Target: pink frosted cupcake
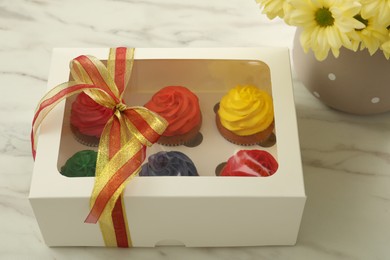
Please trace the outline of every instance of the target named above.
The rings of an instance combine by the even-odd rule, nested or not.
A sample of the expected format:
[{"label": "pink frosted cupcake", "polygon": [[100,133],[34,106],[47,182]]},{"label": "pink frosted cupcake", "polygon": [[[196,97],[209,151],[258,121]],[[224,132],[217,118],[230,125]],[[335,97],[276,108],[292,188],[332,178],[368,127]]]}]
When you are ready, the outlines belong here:
[{"label": "pink frosted cupcake", "polygon": [[83,144],[90,146],[98,146],[101,134],[109,118],[113,115],[114,111],[110,109],[100,105],[91,98],[83,92],[77,96],[76,100],[72,103],[70,121],[72,131],[77,141]]},{"label": "pink frosted cupcake", "polygon": [[267,177],[273,175],[277,171],[278,167],[278,163],[273,156],[269,153],[265,151],[261,150],[239,150],[236,154],[229,158],[226,164],[222,169],[219,175],[222,176],[237,176],[260,177]]}]

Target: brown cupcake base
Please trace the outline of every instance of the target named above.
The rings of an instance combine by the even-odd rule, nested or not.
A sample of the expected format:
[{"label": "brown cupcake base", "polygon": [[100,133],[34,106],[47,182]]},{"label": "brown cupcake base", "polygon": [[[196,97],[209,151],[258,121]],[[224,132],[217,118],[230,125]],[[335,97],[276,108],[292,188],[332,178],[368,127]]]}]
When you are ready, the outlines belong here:
[{"label": "brown cupcake base", "polygon": [[[194,141],[198,142],[198,136],[201,126],[201,124],[199,124],[186,134],[173,136],[164,136],[162,135],[157,142],[159,144],[169,146],[175,146],[191,144]],[[80,143],[87,146],[94,147],[98,147],[100,140],[101,139],[94,136],[90,136],[82,134],[81,134],[75,126],[71,125],[71,130],[75,139]]]},{"label": "brown cupcake base", "polygon": [[194,127],[193,129],[186,133],[181,135],[170,136],[166,136],[162,135],[157,142],[159,144],[169,146],[174,146],[185,145],[190,143],[195,139],[196,139],[201,127],[201,122],[200,124]]},{"label": "brown cupcake base", "polygon": [[97,147],[99,144],[100,138],[94,137],[96,136],[91,136],[85,135],[80,133],[76,127],[71,124],[70,127],[75,139],[80,143],[87,146],[93,147]]},{"label": "brown cupcake base", "polygon": [[240,136],[227,129],[221,124],[220,119],[218,113],[216,113],[216,124],[219,131],[222,136],[227,140],[232,143],[239,145],[247,146],[251,145],[255,145],[257,144],[261,146],[262,143],[265,143],[272,134],[274,129],[274,122],[272,122],[270,126],[264,130],[258,133],[246,136]]}]

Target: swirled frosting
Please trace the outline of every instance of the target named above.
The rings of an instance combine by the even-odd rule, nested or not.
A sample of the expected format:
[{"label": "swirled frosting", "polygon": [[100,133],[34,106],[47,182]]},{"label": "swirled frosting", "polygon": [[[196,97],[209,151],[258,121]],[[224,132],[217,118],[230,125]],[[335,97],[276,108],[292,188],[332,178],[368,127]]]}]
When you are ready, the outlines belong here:
[{"label": "swirled frosting", "polygon": [[257,88],[257,87],[250,85],[239,86],[239,85],[232,89],[221,99],[218,112],[222,126],[240,136],[245,136],[255,134],[264,130],[273,122],[274,118],[273,104],[271,96],[266,92]]},{"label": "swirled frosting", "polygon": [[64,166],[62,166],[60,171],[62,175],[69,177],[80,177],[95,176],[96,163],[97,159],[97,152],[92,150],[84,150],[76,153],[70,158],[67,160]]},{"label": "swirled frosting", "polygon": [[168,86],[163,88],[153,95],[150,101],[145,104],[145,107],[165,118],[169,124],[163,135],[166,136],[173,136],[187,133],[201,123],[201,115],[198,98],[196,95],[186,88],[181,86]]},{"label": "swirled frosting", "polygon": [[152,155],[148,159],[148,163],[144,164],[139,174],[141,176],[198,176],[197,170],[191,159],[183,153],[176,151],[171,151],[167,152],[163,151]]},{"label": "swirled frosting", "polygon": [[278,168],[278,164],[274,157],[269,153],[265,151],[261,150],[239,150],[236,154],[229,158],[226,165],[222,170],[219,176],[241,176],[264,177],[271,176],[276,172]]},{"label": "swirled frosting", "polygon": [[70,119],[71,124],[81,133],[85,135],[91,136],[100,137],[105,125],[114,112],[113,110],[105,107],[97,103],[91,98],[83,92],[78,95],[76,99],[72,104],[71,114]]}]

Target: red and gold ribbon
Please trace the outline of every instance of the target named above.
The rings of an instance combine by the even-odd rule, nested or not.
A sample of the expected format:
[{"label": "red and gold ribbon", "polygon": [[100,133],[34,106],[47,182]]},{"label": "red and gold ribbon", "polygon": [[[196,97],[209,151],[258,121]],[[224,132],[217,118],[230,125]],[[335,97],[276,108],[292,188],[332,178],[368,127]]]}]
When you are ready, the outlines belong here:
[{"label": "red and gold ribbon", "polygon": [[108,121],[101,136],[98,151],[95,182],[90,201],[91,210],[85,221],[87,223],[99,223],[106,246],[131,247],[131,240],[126,220],[122,194],[126,185],[140,170],[141,165],[145,158],[145,148],[156,142],[167,126],[166,120],[143,107],[128,107],[122,103],[124,92],[131,75],[134,57],[134,49],[122,48],[110,49],[109,59],[106,66],[99,60],[94,57],[82,55],[72,60],[70,71],[74,80],[59,85],[47,93],[39,103],[34,117],[31,138],[34,159],[36,152],[36,137],[39,126],[47,114],[60,102],[70,96],[83,91],[99,104],[114,110],[114,114]]}]

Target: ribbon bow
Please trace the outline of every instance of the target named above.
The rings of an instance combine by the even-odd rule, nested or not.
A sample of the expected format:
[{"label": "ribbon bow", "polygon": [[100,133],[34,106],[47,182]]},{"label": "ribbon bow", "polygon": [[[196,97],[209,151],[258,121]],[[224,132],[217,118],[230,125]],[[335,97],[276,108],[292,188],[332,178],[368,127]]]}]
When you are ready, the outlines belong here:
[{"label": "ribbon bow", "polygon": [[90,201],[91,210],[85,221],[87,223],[95,223],[99,222],[106,245],[124,247],[131,246],[131,241],[128,232],[126,220],[123,210],[121,195],[126,185],[140,170],[141,165],[145,158],[145,148],[155,143],[168,125],[165,119],[143,107],[127,107],[122,101],[123,95],[131,75],[134,57],[134,49],[120,48],[112,48],[110,52],[107,67],[95,57],[82,55],[71,61],[70,71],[74,80],[59,85],[47,93],[39,103],[34,116],[31,137],[34,160],[36,153],[36,137],[38,128],[45,117],[59,102],[72,95],[77,94],[83,91],[97,103],[113,110],[113,115],[106,124],[102,133],[99,144],[97,161],[95,182]]}]

